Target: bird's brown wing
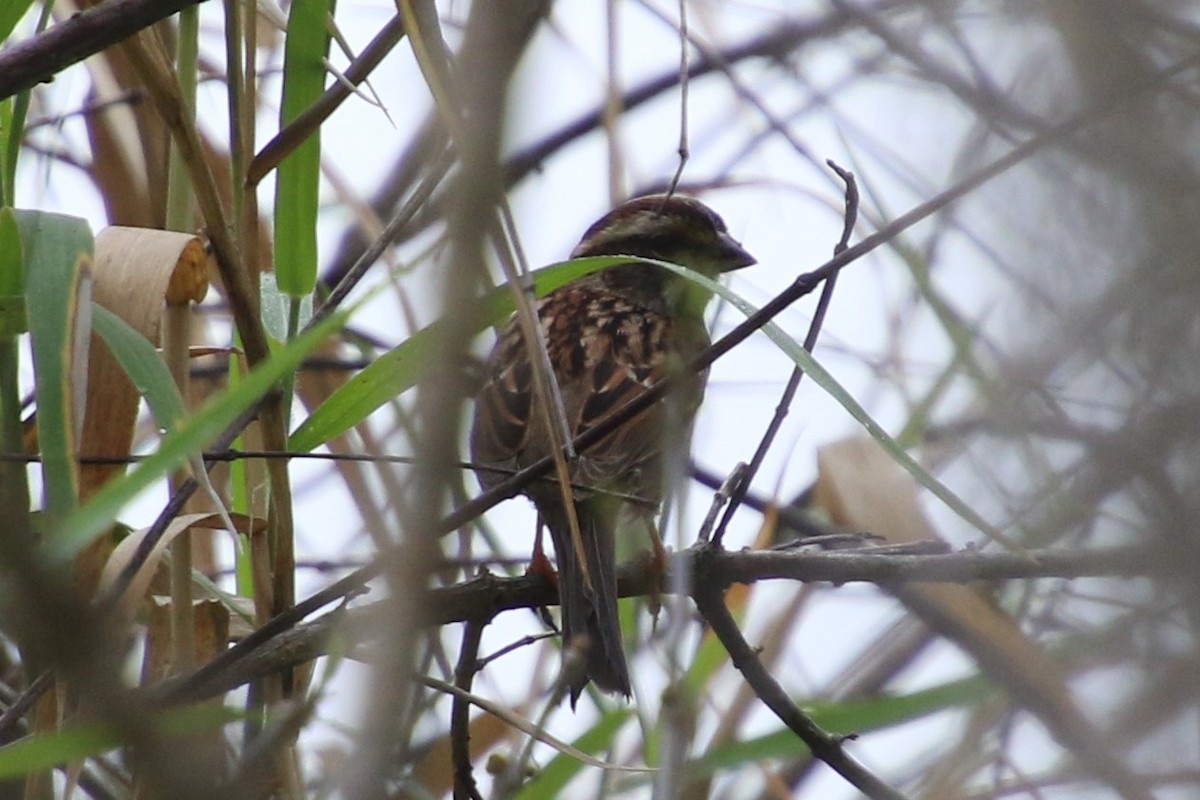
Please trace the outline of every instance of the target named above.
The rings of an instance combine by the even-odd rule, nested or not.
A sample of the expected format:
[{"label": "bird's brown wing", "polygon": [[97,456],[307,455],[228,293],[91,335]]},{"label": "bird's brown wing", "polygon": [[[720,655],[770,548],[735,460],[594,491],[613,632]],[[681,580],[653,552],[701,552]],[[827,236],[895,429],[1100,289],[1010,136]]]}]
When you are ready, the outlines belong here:
[{"label": "bird's brown wing", "polygon": [[[549,529],[557,559],[564,643],[588,642],[584,672],[571,685],[572,704],[590,679],[606,691],[630,694],[617,607],[615,535],[623,501],[592,488],[641,497],[641,512],[656,510],[662,493],[662,455],[667,424],[677,422],[682,435],[699,399],[704,376],[692,376],[692,387],[644,410],[582,451],[570,466],[579,539],[573,537],[559,487],[549,480],[525,488]],[[682,364],[684,358],[708,340],[701,324],[695,330],[675,327],[666,315],[594,286],[573,285],[554,292],[537,305],[550,363],[561,393],[569,431],[573,437],[604,424],[605,420]],[[515,469],[538,461],[552,452],[544,405],[535,394],[529,353],[514,320],[504,329],[489,361],[490,375],[479,396],[470,440],[474,461]],[[504,480],[504,473],[480,472],[481,482],[488,488]]]},{"label": "bird's brown wing", "polygon": [[[491,372],[476,401],[475,414],[470,437],[470,449],[473,461],[480,465],[491,465],[511,470],[519,467],[522,454],[527,448],[533,400],[532,368],[516,325],[511,323],[502,333],[488,361]],[[487,489],[502,482],[507,476],[504,472],[481,470],[479,480]]]},{"label": "bird's brown wing", "polygon": [[[687,332],[689,341],[683,342],[681,332],[667,316],[591,286],[567,286],[539,301],[538,311],[552,368],[559,385],[571,436],[576,436],[596,426],[679,365],[668,359],[701,347],[708,338],[702,329]],[[478,398],[471,440],[472,456],[476,462],[512,468],[524,467],[549,455],[552,448],[540,400],[535,396],[529,355],[514,319],[503,331],[488,362],[493,371]],[[656,403],[585,450],[571,468],[575,485],[635,493],[656,504],[661,492],[660,456],[670,408],[680,408],[679,421],[685,426],[698,401],[704,377],[697,376],[693,387],[674,396],[678,406]],[[505,477],[500,473],[485,473],[480,476],[485,486],[495,485]]]},{"label": "bird's brown wing", "polygon": [[[661,493],[660,456],[663,444],[664,406],[660,401],[604,436],[581,453],[574,469],[576,483],[636,494],[655,504]],[[564,390],[564,400],[572,414],[575,436],[604,423],[607,417],[629,403],[664,376],[666,367],[661,358],[649,365],[629,363],[618,350],[611,358],[597,363],[583,379]]]}]

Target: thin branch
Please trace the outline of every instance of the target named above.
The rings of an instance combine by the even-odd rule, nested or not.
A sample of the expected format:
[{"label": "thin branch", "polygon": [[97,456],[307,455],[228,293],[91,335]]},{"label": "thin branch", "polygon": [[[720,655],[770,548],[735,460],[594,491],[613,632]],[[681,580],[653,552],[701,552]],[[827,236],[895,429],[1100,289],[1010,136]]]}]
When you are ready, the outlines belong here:
[{"label": "thin branch", "polygon": [[320,125],[350,96],[353,87],[363,82],[403,37],[405,33],[402,17],[398,14],[390,19],[344,72],[345,81],[336,81],[309,107],[272,138],[252,160],[247,171],[246,184],[255,186]]},{"label": "thin branch", "polygon": [[[793,369],[773,416],[747,467],[734,485],[727,507],[712,540],[715,546],[720,547],[727,527],[745,497],[754,478],[760,469],[771,446],[774,442],[788,413],[805,371],[797,364]],[[858,188],[853,174],[837,165],[832,161],[827,161],[829,167],[836,172],[845,184],[845,203],[843,232],[833,251],[835,257],[848,249],[850,237],[857,221],[859,202]],[[821,331],[836,284],[836,272],[825,283],[803,345],[804,350],[811,354]]]},{"label": "thin branch", "polygon": [[685,0],[678,1],[680,57],[679,77],[680,95],[680,126],[678,148],[679,163],[666,192],[668,196],[675,193],[690,155],[689,134],[689,89],[690,85],[689,72],[688,46],[689,38],[687,10]]},{"label": "thin branch", "polygon": [[[470,748],[470,704],[463,695],[455,694],[451,706],[451,730],[450,734],[454,780],[454,800],[482,800],[473,775]],[[464,693],[470,695],[474,677],[479,667],[478,655],[484,624],[475,620],[465,624],[459,660],[455,670],[455,685]]]},{"label": "thin branch", "polygon": [[40,83],[50,81],[63,69],[118,43],[185,8],[199,4],[202,0],[110,0],[73,15],[42,33],[20,42],[0,52],[0,101]]},{"label": "thin branch", "polygon": [[[1151,576],[1168,574],[1178,569],[1175,560],[1160,548],[1135,546],[1097,550],[1061,549],[1034,551],[1029,558],[1004,552],[986,553],[970,550],[948,554],[896,556],[871,547],[854,551],[816,552],[781,550],[742,552],[716,551],[702,544],[683,552],[667,568],[704,571],[704,584],[719,592],[734,584],[774,580],[833,583],[865,582],[893,588],[900,584],[938,582],[965,584],[984,581],[1054,578]],[[170,680],[150,689],[161,702],[189,702],[224,693],[277,670],[296,666],[325,654],[328,639],[336,629],[341,637],[338,648],[346,649],[346,641],[367,641],[388,623],[389,603],[381,602],[346,611],[340,609],[301,626],[302,611],[313,612],[310,598],[246,637],[234,647],[186,678]],[[483,623],[504,612],[558,604],[557,589],[543,576],[537,574],[511,578],[485,574],[455,586],[429,589],[420,605],[422,626],[437,626],[465,622]],[[674,584],[644,558],[622,565],[618,574],[618,592],[621,597],[645,596]],[[341,581],[313,598],[339,594]],[[342,580],[355,579],[356,571]]]},{"label": "thin branch", "polygon": [[14,730],[37,701],[53,684],[52,674],[48,671],[44,671],[37,676],[31,684],[14,699],[0,716],[0,741],[7,741],[10,735],[10,730]]},{"label": "thin branch", "polygon": [[[696,573],[694,599],[700,612],[728,652],[733,663],[765,705],[807,745],[814,756],[827,764],[873,800],[903,800],[904,795],[889,786],[849,755],[843,748],[843,738],[824,731],[794,703],[780,684],[772,677],[743,636],[724,602],[723,591],[709,582],[706,568]],[[702,553],[719,555],[720,551],[710,546]],[[707,559],[697,559],[703,565]]]},{"label": "thin branch", "polygon": [[348,270],[344,273],[325,301],[315,310],[306,328],[310,328],[335,310],[344,300],[367,272],[413,220],[419,211],[426,206],[434,191],[449,172],[454,160],[453,150],[446,146],[432,161],[430,169],[411,197],[391,217],[383,230]]}]

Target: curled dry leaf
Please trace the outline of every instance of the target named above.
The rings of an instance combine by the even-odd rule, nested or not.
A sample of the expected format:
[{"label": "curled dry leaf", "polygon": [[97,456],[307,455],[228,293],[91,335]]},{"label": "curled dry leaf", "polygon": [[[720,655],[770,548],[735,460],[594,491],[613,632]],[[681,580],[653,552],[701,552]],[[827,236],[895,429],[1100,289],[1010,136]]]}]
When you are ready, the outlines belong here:
[{"label": "curled dry leaf", "polygon": [[[172,521],[119,598],[119,607],[127,619],[131,619],[140,600],[144,597],[159,564],[172,541],[181,534],[192,529],[224,529],[224,515],[215,513],[200,513],[181,516]],[[135,532],[122,541],[114,550],[104,566],[100,579],[100,591],[107,591],[117,580],[131,561],[150,529],[146,528]],[[251,534],[263,528],[263,522],[240,514],[230,514],[227,518],[240,533]]]},{"label": "curled dry leaf", "polygon": [[[207,291],[208,255],[201,240],[193,235],[168,231],[111,226],[96,236],[93,269],[93,301],[113,312],[150,342],[159,343],[165,302],[199,301]],[[123,458],[130,454],[141,397],[117,361],[97,334],[92,335],[88,353],[85,411],[79,450],[81,456]],[[76,561],[76,577],[82,593],[93,593],[103,564],[108,560],[107,537],[102,537]],[[85,501],[110,479],[125,472],[122,464],[83,464],[80,470],[80,500]]]}]

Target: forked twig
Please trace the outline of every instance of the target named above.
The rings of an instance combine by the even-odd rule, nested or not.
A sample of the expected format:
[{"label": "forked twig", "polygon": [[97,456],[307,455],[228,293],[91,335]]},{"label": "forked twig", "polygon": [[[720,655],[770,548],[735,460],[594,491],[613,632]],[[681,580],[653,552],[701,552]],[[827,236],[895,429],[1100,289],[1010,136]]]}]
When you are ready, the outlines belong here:
[{"label": "forked twig", "polygon": [[[797,365],[793,369],[773,416],[751,460],[732,489],[728,505],[712,538],[714,546],[721,546],[727,526],[742,503],[753,479],[759,470],[787,415],[804,374],[803,368]],[[835,257],[846,251],[857,219],[859,202],[859,193],[854,175],[829,159],[826,164],[845,182],[845,199],[844,222],[842,234],[833,251]],[[824,322],[836,283],[837,276],[835,272],[826,280],[803,345],[805,352],[812,353]]]}]

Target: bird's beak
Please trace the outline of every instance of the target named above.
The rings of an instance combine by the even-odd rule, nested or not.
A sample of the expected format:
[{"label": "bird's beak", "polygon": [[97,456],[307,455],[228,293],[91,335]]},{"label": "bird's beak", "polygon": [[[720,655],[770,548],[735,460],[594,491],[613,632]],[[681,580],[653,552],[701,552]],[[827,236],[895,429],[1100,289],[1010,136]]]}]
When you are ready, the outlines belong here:
[{"label": "bird's beak", "polygon": [[757,260],[744,249],[740,243],[727,233],[722,233],[720,239],[721,256],[719,260],[721,267],[721,272],[727,272],[741,269],[756,264]]}]

